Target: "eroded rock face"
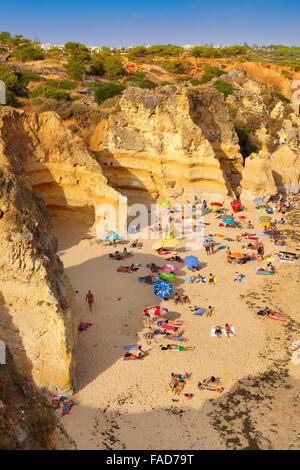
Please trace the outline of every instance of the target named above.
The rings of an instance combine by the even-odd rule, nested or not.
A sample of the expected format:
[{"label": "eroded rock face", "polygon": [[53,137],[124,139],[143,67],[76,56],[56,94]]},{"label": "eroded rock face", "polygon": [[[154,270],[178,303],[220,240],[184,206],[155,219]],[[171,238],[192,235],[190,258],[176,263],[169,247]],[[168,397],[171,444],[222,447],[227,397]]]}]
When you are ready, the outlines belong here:
[{"label": "eroded rock face", "polygon": [[300,189],[300,139],[299,134],[296,129],[291,129],[288,134],[286,143],[276,150],[271,157],[271,166],[275,183],[279,191],[295,192],[296,194]]},{"label": "eroded rock face", "polygon": [[74,387],[75,356],[77,336],[77,306],[74,300],[73,290],[64,271],[62,263],[57,255],[58,246],[46,207],[67,210],[91,223],[95,221],[95,212],[99,204],[108,202],[115,205],[119,196],[107,183],[100,166],[89,152],[86,144],[65,128],[56,114],[51,112],[30,115],[7,107],[1,107],[0,113],[0,331],[11,350],[18,366],[40,387],[53,391],[72,391]]},{"label": "eroded rock face", "polygon": [[74,384],[74,355],[77,337],[77,309],[73,296],[73,291],[64,272],[63,265],[56,254],[58,247],[52,228],[51,220],[41,196],[35,194],[14,176],[0,172],[0,311],[0,329],[1,335],[13,353],[17,364],[39,386],[49,390],[72,391]]},{"label": "eroded rock face", "polygon": [[95,211],[98,205],[104,203],[116,204],[118,196],[114,190],[109,187],[99,165],[91,155],[86,144],[63,125],[57,114],[53,112],[27,115],[22,111],[6,107],[0,109],[0,164],[9,171],[15,174],[36,193],[42,194],[47,206],[71,211],[88,222],[93,222],[95,218]]},{"label": "eroded rock face", "polygon": [[0,365],[0,450],[76,450],[76,445],[61,425],[51,409],[46,398],[42,396],[33,384],[24,374],[19,371],[14,362],[10,351],[6,347],[6,365]]},{"label": "eroded rock face", "polygon": [[259,154],[253,154],[248,157],[245,162],[245,166],[243,172],[243,177],[241,183],[241,187],[242,189],[240,197],[241,201],[246,204],[247,202],[251,201],[256,197],[260,197],[267,200],[272,196],[277,194],[277,188],[275,184],[272,171],[270,154],[261,151]]},{"label": "eroded rock face", "polygon": [[166,87],[153,91],[128,88],[120,98],[119,110],[111,114],[99,124],[97,131],[92,140],[91,147],[111,185],[127,195],[136,196],[154,201],[166,197],[184,201],[193,200],[193,195],[200,195],[209,199],[218,196],[223,199],[233,194],[240,181],[242,166],[242,157],[239,151],[238,139],[229,116],[223,96],[213,89],[205,90],[188,90],[177,87]]}]

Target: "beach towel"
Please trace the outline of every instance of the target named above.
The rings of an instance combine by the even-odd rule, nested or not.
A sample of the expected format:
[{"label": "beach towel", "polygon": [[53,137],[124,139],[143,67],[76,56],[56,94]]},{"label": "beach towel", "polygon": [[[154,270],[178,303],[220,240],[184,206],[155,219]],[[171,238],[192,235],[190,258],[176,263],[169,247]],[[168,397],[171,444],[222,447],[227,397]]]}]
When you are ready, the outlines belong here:
[{"label": "beach towel", "polygon": [[246,219],[246,217],[244,216],[239,216],[240,219]]},{"label": "beach towel", "polygon": [[219,227],[224,227],[224,224],[223,223],[219,223]]},{"label": "beach towel", "polygon": [[129,349],[136,350],[142,345],[140,345],[136,344],[138,345],[133,345],[127,346],[123,345],[123,349],[126,350],[131,350]]},{"label": "beach towel", "polygon": [[235,241],[233,239],[229,238],[225,237],[227,238],[224,238],[224,240],[229,241]]},{"label": "beach towel", "polygon": [[263,261],[270,261],[268,262],[274,261],[274,258],[272,257],[265,257],[264,256]]},{"label": "beach towel", "polygon": [[198,316],[202,316],[206,313],[207,309],[203,308],[200,308],[198,309],[192,314]]},{"label": "beach towel", "polygon": [[192,282],[192,277],[191,276],[187,276],[186,279],[187,282],[190,283]]},{"label": "beach towel", "polygon": [[288,258],[279,257],[278,260],[280,262],[286,262],[294,264],[295,262],[295,260],[287,259]]},{"label": "beach towel", "polygon": [[123,355],[123,361],[134,360],[144,360],[144,358],[138,358],[133,356],[127,357],[125,358]]},{"label": "beach towel", "polygon": [[179,263],[184,263],[184,260],[182,259],[178,260],[174,260],[171,258],[166,258],[166,261],[178,262]]},{"label": "beach towel", "polygon": [[[217,337],[216,333],[215,332],[215,327],[212,327],[211,330],[210,336],[213,337]],[[222,328],[222,337],[227,337],[227,336],[226,332],[224,328]],[[230,325],[230,329],[231,329],[233,333],[235,333],[235,329],[234,326]]]},{"label": "beach towel", "polygon": [[94,324],[92,323],[80,322],[78,329],[78,334],[79,334],[86,330]]},{"label": "beach towel", "polygon": [[279,321],[284,321],[282,322],[286,321],[286,317],[285,319],[280,312],[273,312],[270,314],[265,316],[271,319]]},{"label": "beach towel", "polygon": [[[182,393],[186,387],[187,383],[187,380],[186,380],[184,385],[180,393]],[[175,393],[173,392],[175,391],[170,388],[168,391],[168,393]]]},{"label": "beach towel", "polygon": [[208,317],[207,315],[207,311],[206,314],[207,318],[212,318],[215,316],[217,310],[215,309],[213,309],[212,314]]},{"label": "beach towel", "polygon": [[123,273],[132,273],[137,269],[135,268],[130,269],[132,268],[125,269],[119,268],[115,271]]},{"label": "beach towel", "polygon": [[256,268],[256,274],[261,275],[274,275],[274,271],[271,272],[267,271],[266,271],[262,268]]},{"label": "beach towel", "polygon": [[175,330],[176,327],[177,329],[179,325],[177,326],[170,325],[166,323],[164,323],[161,327],[164,329],[171,330]]},{"label": "beach towel", "polygon": [[246,278],[246,276],[244,275],[238,275],[238,277],[237,275],[235,279],[234,277],[234,281],[240,281],[240,282]]},{"label": "beach towel", "polygon": [[226,246],[224,245],[220,245],[222,246],[217,247],[217,250],[222,250],[226,248]]}]

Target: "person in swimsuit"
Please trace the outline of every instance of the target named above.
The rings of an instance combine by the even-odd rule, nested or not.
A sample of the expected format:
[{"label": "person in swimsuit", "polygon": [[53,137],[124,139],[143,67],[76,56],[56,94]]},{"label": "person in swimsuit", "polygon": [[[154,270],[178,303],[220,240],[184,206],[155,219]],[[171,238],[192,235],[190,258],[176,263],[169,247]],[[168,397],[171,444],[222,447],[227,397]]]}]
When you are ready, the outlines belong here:
[{"label": "person in swimsuit", "polygon": [[94,297],[90,290],[89,290],[87,294],[85,299],[88,303],[91,313],[92,311],[92,305],[94,301]]},{"label": "person in swimsuit", "polygon": [[215,326],[215,333],[218,338],[221,338],[222,332],[222,327],[220,325],[216,325],[218,326]]},{"label": "person in swimsuit", "polygon": [[219,384],[220,386],[220,382],[215,379],[216,378],[212,376],[198,382],[198,388],[201,390],[206,390],[222,392],[224,389],[224,387],[220,387],[216,388],[208,384],[211,384],[209,383],[215,384]]},{"label": "person in swimsuit", "polygon": [[169,344],[166,346],[160,345],[162,351],[163,350],[167,350],[172,349],[170,350],[185,351],[193,351],[194,349],[194,347],[181,346],[179,345],[173,344]]},{"label": "person in swimsuit", "polygon": [[213,310],[212,306],[209,306],[206,313],[207,317],[211,317],[213,312]]},{"label": "person in swimsuit", "polygon": [[226,250],[227,262],[229,263],[231,259],[231,251],[229,245]]},{"label": "person in swimsuit", "polygon": [[214,283],[214,280],[215,278],[212,274],[211,272],[208,279],[209,283],[210,284]]},{"label": "person in swimsuit", "polygon": [[205,246],[206,254],[209,255],[210,253],[210,244],[208,240],[206,240],[204,246]]},{"label": "person in swimsuit", "polygon": [[230,335],[236,335],[231,329],[228,323],[226,323],[225,326],[225,331],[228,338]]}]

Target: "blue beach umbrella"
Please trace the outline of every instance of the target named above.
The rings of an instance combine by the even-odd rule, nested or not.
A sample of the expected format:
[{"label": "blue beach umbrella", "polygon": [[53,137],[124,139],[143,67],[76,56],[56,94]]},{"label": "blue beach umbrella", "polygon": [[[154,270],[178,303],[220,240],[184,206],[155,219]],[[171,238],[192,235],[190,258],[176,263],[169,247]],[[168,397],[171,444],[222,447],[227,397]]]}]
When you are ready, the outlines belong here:
[{"label": "blue beach umbrella", "polygon": [[120,236],[116,233],[114,231],[110,231],[108,235],[107,236],[107,240],[112,241],[119,240],[120,238]]},{"label": "blue beach umbrella", "polygon": [[264,202],[265,201],[261,198],[257,198],[252,201],[256,204],[260,204]]},{"label": "blue beach umbrella", "polygon": [[235,224],[235,221],[232,219],[222,219],[224,223],[229,224],[227,225],[231,225]]},{"label": "blue beach umbrella", "polygon": [[184,260],[185,264],[190,267],[193,266],[197,266],[199,262],[198,258],[194,256],[190,255],[192,256],[187,256]]},{"label": "blue beach umbrella", "polygon": [[169,282],[165,281],[159,281],[154,283],[154,294],[160,298],[168,298],[173,292],[173,288],[171,284]]}]

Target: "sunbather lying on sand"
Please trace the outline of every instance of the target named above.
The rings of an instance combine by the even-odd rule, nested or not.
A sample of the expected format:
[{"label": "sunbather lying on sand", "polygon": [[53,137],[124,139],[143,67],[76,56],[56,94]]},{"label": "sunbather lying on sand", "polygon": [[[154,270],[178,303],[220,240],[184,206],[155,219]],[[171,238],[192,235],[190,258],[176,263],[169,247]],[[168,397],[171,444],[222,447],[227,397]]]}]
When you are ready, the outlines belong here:
[{"label": "sunbather lying on sand", "polygon": [[181,345],[171,344],[165,345],[167,346],[160,345],[161,350],[168,350],[185,351],[192,351],[196,348],[195,347],[179,346]]},{"label": "sunbather lying on sand", "polygon": [[222,334],[222,326],[218,325],[214,327],[215,329],[215,333],[218,338],[221,338]]},{"label": "sunbather lying on sand", "polygon": [[232,330],[229,324],[227,322],[225,325],[225,332],[227,336],[228,337],[232,335],[233,335],[237,336],[236,335]]},{"label": "sunbather lying on sand", "polygon": [[146,267],[150,268],[150,270],[154,273],[160,272],[159,271],[160,267],[158,266],[154,263],[150,263],[146,265],[148,266]]},{"label": "sunbather lying on sand", "polygon": [[224,389],[224,387],[214,387],[214,385],[221,385],[219,380],[218,380],[213,376],[212,376],[198,382],[198,388],[201,390],[205,390],[216,391],[221,393]]},{"label": "sunbather lying on sand", "polygon": [[136,240],[131,243],[130,247],[133,248],[141,248],[143,247],[143,243],[139,242],[137,238]]},{"label": "sunbather lying on sand", "polygon": [[176,255],[174,256],[173,256],[167,259],[169,261],[171,261],[184,262],[184,261],[180,256]]},{"label": "sunbather lying on sand", "polygon": [[175,339],[176,341],[185,342],[187,341],[187,339],[182,337],[179,332],[172,332],[166,331],[165,334],[164,339]]}]

